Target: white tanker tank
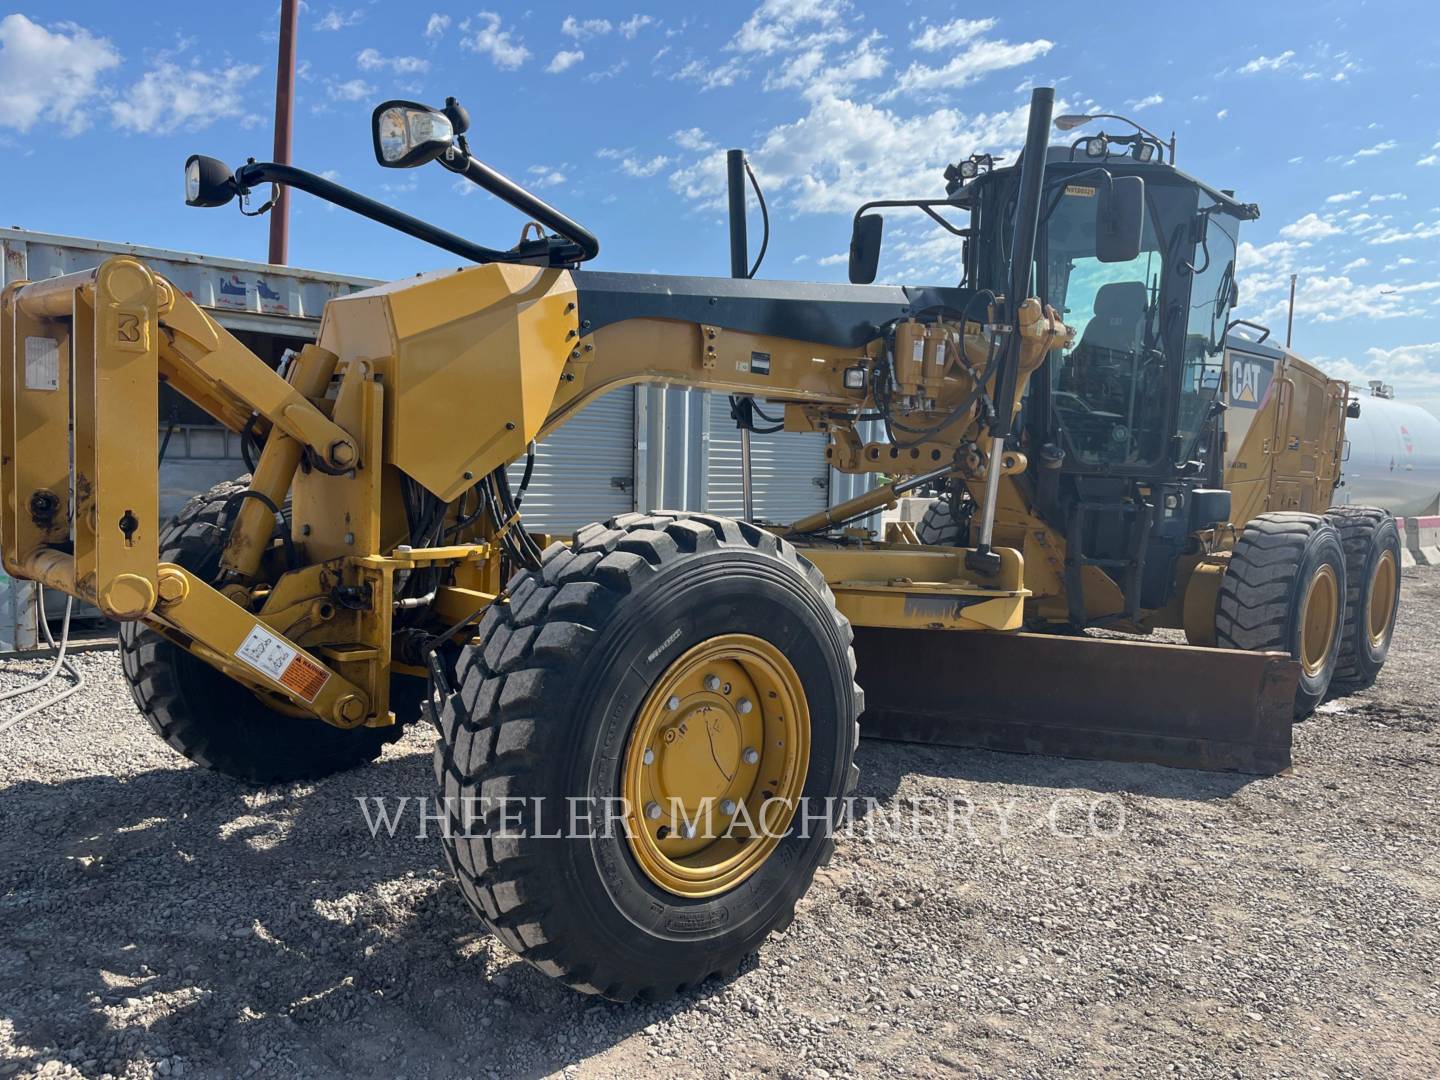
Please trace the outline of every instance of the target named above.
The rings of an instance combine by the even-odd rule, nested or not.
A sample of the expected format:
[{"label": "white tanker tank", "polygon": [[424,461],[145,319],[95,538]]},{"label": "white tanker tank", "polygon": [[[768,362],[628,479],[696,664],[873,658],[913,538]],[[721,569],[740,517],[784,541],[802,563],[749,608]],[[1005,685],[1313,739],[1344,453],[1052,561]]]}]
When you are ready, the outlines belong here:
[{"label": "white tanker tank", "polygon": [[1421,407],[1389,398],[1388,388],[1372,386],[1372,396],[1359,397],[1360,416],[1346,419],[1345,432],[1349,453],[1342,465],[1342,483],[1335,493],[1335,503],[1380,506],[1399,516],[1422,516],[1436,513],[1440,495],[1440,419]]}]

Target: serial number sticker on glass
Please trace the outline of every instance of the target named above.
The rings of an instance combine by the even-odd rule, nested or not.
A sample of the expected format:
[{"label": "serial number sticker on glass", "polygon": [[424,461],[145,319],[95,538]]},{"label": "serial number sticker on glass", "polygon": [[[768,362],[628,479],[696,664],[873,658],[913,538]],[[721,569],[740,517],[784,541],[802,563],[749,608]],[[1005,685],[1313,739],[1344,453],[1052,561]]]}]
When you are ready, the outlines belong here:
[{"label": "serial number sticker on glass", "polygon": [[1066,186],[1064,193],[1069,196],[1088,197],[1093,197],[1096,193],[1096,187],[1085,185],[1072,184]]},{"label": "serial number sticker on glass", "polygon": [[263,627],[256,625],[235,651],[236,658],[288,689],[307,702],[313,702],[330,677],[330,672]]}]

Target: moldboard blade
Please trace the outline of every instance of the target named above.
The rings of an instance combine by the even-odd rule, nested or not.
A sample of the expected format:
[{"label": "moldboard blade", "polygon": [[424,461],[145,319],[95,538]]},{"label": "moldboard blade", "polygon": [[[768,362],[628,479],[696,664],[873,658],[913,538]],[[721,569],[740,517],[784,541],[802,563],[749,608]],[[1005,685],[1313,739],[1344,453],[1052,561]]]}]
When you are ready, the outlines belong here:
[{"label": "moldboard blade", "polygon": [[1300,666],[1285,654],[1249,652],[1127,640],[1021,633],[856,628],[854,645],[867,707],[861,719],[861,735],[886,739],[1088,759],[1155,763],[1174,767],[1271,775],[1290,768],[1294,698]]}]

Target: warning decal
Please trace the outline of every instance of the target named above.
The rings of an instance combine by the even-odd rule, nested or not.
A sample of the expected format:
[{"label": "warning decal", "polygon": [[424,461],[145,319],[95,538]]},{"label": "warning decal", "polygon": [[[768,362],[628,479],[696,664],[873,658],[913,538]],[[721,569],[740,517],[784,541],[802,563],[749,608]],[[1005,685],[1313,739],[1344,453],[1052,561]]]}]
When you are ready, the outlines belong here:
[{"label": "warning decal", "polygon": [[235,657],[308,702],[313,702],[328,680],[331,673],[261,625],[255,625],[235,651]]}]

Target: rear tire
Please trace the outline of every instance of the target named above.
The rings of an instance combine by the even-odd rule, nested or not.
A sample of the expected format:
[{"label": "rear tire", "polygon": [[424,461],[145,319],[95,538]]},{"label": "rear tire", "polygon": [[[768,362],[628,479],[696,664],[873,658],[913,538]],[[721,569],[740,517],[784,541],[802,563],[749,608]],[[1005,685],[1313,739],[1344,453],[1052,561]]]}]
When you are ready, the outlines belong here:
[{"label": "rear tire", "polygon": [[950,495],[942,495],[929,506],[916,527],[916,534],[920,544],[928,546],[959,547],[965,546],[968,541],[967,532],[953,514]]},{"label": "rear tire", "polygon": [[[620,1000],[663,998],[714,975],[728,975],[774,931],[789,924],[797,902],[834,849],[831,827],[858,774],[852,764],[863,698],[854,680],[852,633],[822,576],[790,543],[746,523],[705,515],[662,512],[651,515],[629,514],[579,530],[571,544],[552,543],[539,570],[515,575],[508,603],[493,605],[457,665],[457,689],[444,704],[435,755],[437,782],[450,818],[443,845],[466,900],[503,943],[533,966],[578,990]],[[707,895],[686,895],[660,884],[643,851],[620,830],[583,829],[553,838],[572,797],[596,805],[620,795],[637,755],[631,739],[649,710],[653,689],[708,643],[738,636],[758,639],[782,653],[796,677],[810,725],[802,797],[825,810],[803,836],[797,825],[746,876]],[[721,741],[711,728],[709,751],[723,774]],[[503,828],[501,798],[521,811]]]},{"label": "rear tire", "polygon": [[[403,731],[401,723],[382,728],[339,729],[317,719],[296,717],[267,708],[250,690],[138,622],[122,623],[119,634],[122,669],[138,707],[159,737],[188,760],[225,775],[254,784],[270,784],[319,778],[373,761],[387,744],[399,739]],[[248,478],[221,484],[191,500],[159,536],[160,560],[179,564],[203,580],[213,580],[218,569],[226,501],[248,487]]]},{"label": "rear tire", "polygon": [[1302,720],[1322,701],[1334,675],[1342,639],[1346,589],[1345,554],[1336,528],[1319,515],[1295,512],[1265,513],[1247,523],[1233,550],[1219,591],[1216,620],[1217,645],[1224,648],[1286,652],[1302,664],[1295,702],[1295,717]]},{"label": "rear tire", "polygon": [[1333,682],[1351,691],[1372,685],[1385,663],[1393,632],[1400,596],[1401,545],[1395,519],[1388,511],[1373,507],[1345,506],[1331,508],[1326,516],[1339,533],[1346,560],[1346,598],[1343,634]]}]

